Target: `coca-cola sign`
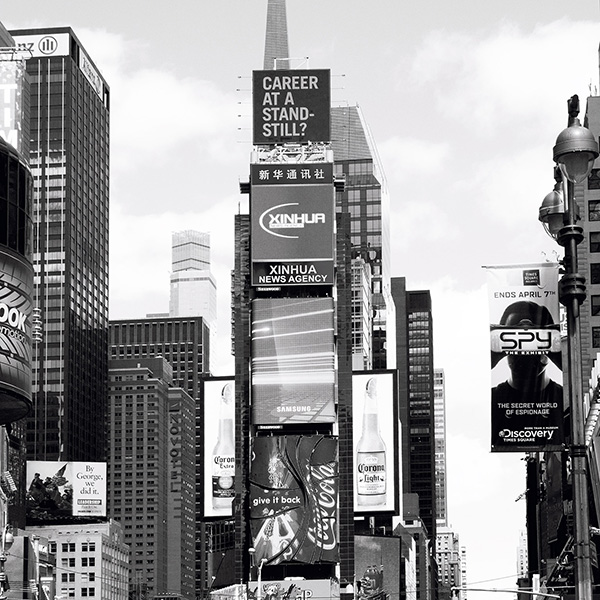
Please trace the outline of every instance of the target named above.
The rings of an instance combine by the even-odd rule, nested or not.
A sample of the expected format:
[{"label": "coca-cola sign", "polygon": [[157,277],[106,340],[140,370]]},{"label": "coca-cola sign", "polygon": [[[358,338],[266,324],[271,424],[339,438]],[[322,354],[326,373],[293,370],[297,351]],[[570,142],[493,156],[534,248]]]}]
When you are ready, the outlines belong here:
[{"label": "coca-cola sign", "polygon": [[264,559],[271,565],[289,561],[306,563],[333,562],[338,560],[337,508],[338,478],[337,439],[331,436],[316,435],[312,436],[274,436],[254,438],[250,479],[250,512],[253,541],[257,561]]}]

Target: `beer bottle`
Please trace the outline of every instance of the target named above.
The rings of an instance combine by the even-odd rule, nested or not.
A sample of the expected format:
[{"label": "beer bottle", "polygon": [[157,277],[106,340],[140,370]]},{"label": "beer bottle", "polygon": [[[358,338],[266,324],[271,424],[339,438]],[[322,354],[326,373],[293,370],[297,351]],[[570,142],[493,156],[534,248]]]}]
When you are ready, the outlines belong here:
[{"label": "beer bottle", "polygon": [[213,509],[224,509],[231,508],[232,501],[235,494],[234,482],[235,470],[234,414],[234,402],[233,385],[230,381],[223,388],[220,403],[219,431],[217,443],[213,449],[212,503]]},{"label": "beer bottle", "polygon": [[387,480],[386,461],[386,447],[379,430],[377,388],[376,378],[370,378],[366,384],[363,415],[362,434],[358,442],[356,455],[357,505],[362,506],[376,506],[384,504],[386,500],[386,484]]}]

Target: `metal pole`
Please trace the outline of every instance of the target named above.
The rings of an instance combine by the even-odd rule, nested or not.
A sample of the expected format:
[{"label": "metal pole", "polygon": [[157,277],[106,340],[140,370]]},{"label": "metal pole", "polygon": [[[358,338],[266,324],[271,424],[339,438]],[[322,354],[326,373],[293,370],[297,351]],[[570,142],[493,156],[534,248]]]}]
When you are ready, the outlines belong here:
[{"label": "metal pole", "polygon": [[570,404],[571,432],[571,458],[573,501],[575,577],[575,600],[592,600],[588,490],[587,485],[587,463],[584,428],[582,368],[581,361],[581,341],[579,315],[579,307],[585,296],[585,279],[577,273],[577,246],[582,239],[582,229],[575,224],[575,205],[574,184],[563,178],[567,203],[565,227],[559,232],[559,243],[565,247],[565,274],[561,280],[560,299],[566,308],[567,318],[568,382],[568,396]]}]

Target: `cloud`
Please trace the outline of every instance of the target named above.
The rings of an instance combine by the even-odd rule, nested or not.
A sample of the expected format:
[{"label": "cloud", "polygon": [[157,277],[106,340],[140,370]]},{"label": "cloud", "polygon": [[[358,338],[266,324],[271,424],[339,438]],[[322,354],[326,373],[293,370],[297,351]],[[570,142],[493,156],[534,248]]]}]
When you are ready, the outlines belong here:
[{"label": "cloud", "polygon": [[512,132],[515,139],[519,138],[523,131],[528,132],[548,118],[556,118],[556,101],[565,109],[567,96],[561,99],[561,90],[568,89],[569,96],[579,90],[583,98],[591,79],[596,80],[596,68],[597,25],[590,22],[575,22],[564,19],[548,24],[540,24],[528,32],[506,22],[492,32],[461,33],[433,32],[426,37],[413,63],[412,80],[417,84],[434,90],[437,108],[441,113],[462,123],[468,123],[476,131],[486,134],[497,131],[509,123],[514,125]]}]

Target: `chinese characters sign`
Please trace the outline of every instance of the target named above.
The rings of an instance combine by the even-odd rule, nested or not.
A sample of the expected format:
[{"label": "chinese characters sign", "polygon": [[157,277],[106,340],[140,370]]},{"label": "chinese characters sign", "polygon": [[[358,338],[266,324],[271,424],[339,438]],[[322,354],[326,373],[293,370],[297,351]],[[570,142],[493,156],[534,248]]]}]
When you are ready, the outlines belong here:
[{"label": "chinese characters sign", "polygon": [[288,167],[278,164],[255,164],[251,166],[251,238],[252,284],[256,286],[333,285],[334,213],[333,164],[327,163],[309,166],[304,164]]}]

